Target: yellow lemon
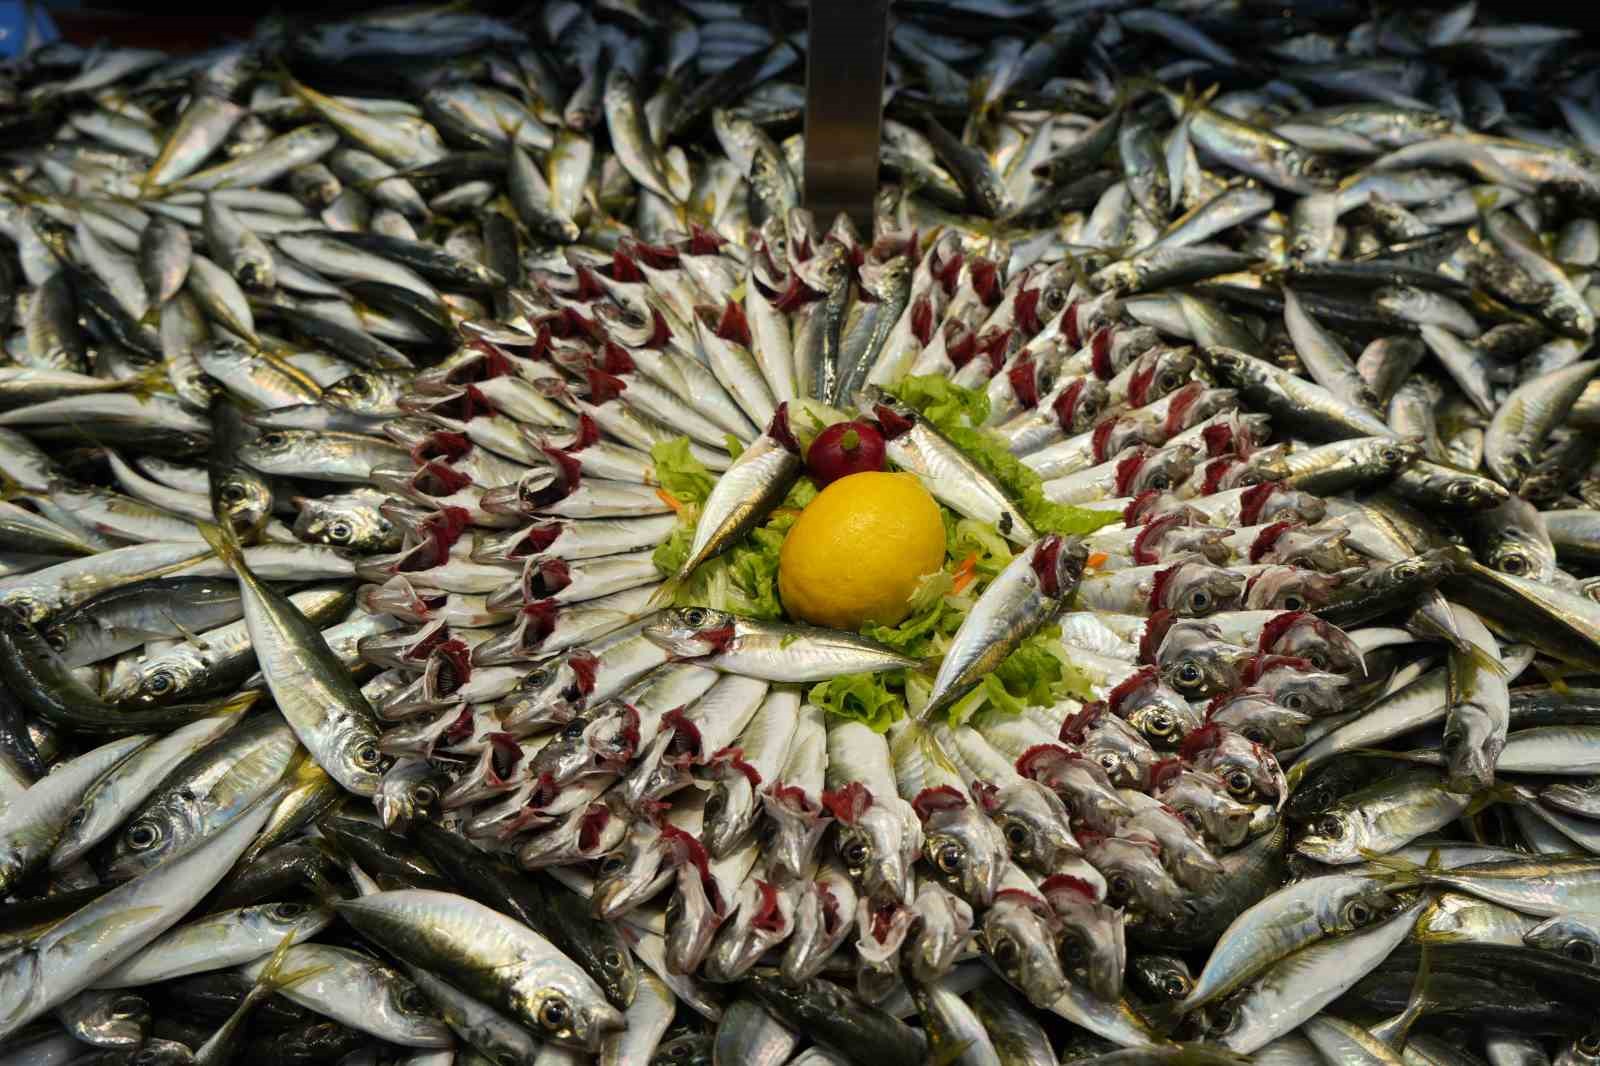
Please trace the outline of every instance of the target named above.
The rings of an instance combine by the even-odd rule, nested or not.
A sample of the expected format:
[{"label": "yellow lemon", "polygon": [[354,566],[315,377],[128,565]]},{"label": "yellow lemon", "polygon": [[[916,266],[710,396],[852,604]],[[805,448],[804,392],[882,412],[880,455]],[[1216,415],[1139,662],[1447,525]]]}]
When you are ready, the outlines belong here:
[{"label": "yellow lemon", "polygon": [[869,622],[890,625],[900,622],[909,611],[909,600],[923,577],[941,568],[945,557],[945,535],[939,507],[914,474],[863,472],[847,476],[830,484],[805,508],[788,533],[780,551],[779,592],[786,611],[794,617],[817,625],[854,630]]}]

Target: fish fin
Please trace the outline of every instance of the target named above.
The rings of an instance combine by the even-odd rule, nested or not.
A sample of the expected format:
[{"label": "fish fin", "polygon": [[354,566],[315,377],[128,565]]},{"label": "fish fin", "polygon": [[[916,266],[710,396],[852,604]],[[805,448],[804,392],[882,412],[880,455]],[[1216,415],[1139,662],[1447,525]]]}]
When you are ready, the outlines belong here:
[{"label": "fish fin", "polygon": [[237,572],[244,567],[243,550],[235,532],[229,524],[218,525],[207,522],[198,522],[197,528],[202,537],[224,563]]},{"label": "fish fin", "polygon": [[255,986],[273,992],[289,988],[329,969],[327,965],[312,966],[293,971],[285,972],[283,968],[289,949],[296,944],[295,933],[291,932],[285,935],[256,979]]},{"label": "fish fin", "polygon": [[677,574],[663,582],[652,594],[648,600],[646,606],[652,609],[659,609],[668,607],[672,605],[678,593],[689,576],[688,572],[680,570]]},{"label": "fish fin", "polygon": [[1428,883],[1430,871],[1437,868],[1430,865],[1437,861],[1438,853],[1437,849],[1429,856],[1428,865],[1422,865],[1398,855],[1382,854],[1365,849],[1359,849],[1363,860],[1385,871],[1372,876],[1389,879],[1389,887],[1397,889],[1414,887]]},{"label": "fish fin", "polygon": [[1522,804],[1527,801],[1518,793],[1514,785],[1500,783],[1488,787],[1474,794],[1462,817],[1472,817],[1496,803]]}]

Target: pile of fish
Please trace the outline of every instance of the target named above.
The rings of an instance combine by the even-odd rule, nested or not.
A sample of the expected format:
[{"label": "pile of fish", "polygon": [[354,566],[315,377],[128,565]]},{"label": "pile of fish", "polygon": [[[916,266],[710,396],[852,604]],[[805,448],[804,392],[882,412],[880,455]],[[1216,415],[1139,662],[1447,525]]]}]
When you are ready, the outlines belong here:
[{"label": "pile of fish", "polygon": [[[1134,6],[1096,0],[921,0],[895,5],[874,233],[803,209],[804,4],[550,0],[513,23],[447,4],[306,27],[269,19],[252,39],[193,56],[49,43],[0,72],[0,476],[0,1064],[603,1064],[1600,1063],[1600,540],[1600,359],[1590,358],[1600,292],[1600,56],[1571,30],[1481,18],[1475,6],[1373,15],[1363,4]],[[784,619],[776,591],[776,546],[812,493],[806,449],[824,427],[850,419],[882,436],[889,466],[918,475],[945,512],[951,565],[900,629],[843,633]]]}]

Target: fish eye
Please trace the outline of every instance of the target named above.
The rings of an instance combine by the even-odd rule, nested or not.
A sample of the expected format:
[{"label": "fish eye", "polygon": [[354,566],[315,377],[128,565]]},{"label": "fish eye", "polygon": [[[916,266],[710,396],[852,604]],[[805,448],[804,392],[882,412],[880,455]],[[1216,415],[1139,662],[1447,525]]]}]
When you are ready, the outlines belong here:
[{"label": "fish eye", "polygon": [[224,486],[219,493],[221,499],[227,503],[237,503],[243,500],[247,494],[244,487],[237,483],[231,483]]},{"label": "fish eye", "polygon": [[127,996],[116,999],[112,1005],[110,1013],[113,1018],[122,1019],[134,1018],[140,1015],[145,1009],[144,1001],[134,996]]},{"label": "fish eye", "polygon": [[996,963],[1002,970],[1014,972],[1016,966],[1020,958],[1020,952],[1016,943],[1008,937],[1002,937],[992,944],[990,953]]},{"label": "fish eye", "polygon": [[1117,873],[1107,879],[1107,895],[1114,900],[1121,901],[1128,899],[1133,894],[1133,883],[1125,874]]},{"label": "fish eye", "polygon": [[864,866],[868,860],[870,855],[868,847],[862,840],[852,840],[843,845],[840,853],[847,866],[853,869],[858,869]]},{"label": "fish eye", "polygon": [[376,743],[369,741],[359,745],[354,754],[354,759],[357,765],[367,770],[376,767],[381,760],[381,753]]},{"label": "fish eye", "polygon": [[1121,768],[1121,760],[1114,752],[1104,752],[1099,755],[1097,762],[1109,774],[1114,774]]},{"label": "fish eye", "polygon": [[1169,488],[1171,483],[1167,474],[1163,472],[1158,472],[1151,477],[1148,482],[1149,488],[1160,491],[1163,491]]},{"label": "fish eye", "polygon": [[1225,783],[1229,792],[1236,796],[1245,796],[1251,793],[1253,787],[1249,776],[1244,770],[1236,770],[1227,775]]},{"label": "fish eye", "polygon": [[371,391],[370,385],[364,377],[354,375],[344,380],[344,386],[348,391],[357,395],[365,395]]},{"label": "fish eye", "polygon": [[1082,939],[1075,935],[1067,935],[1062,938],[1059,949],[1061,959],[1070,965],[1080,965],[1087,960],[1088,951]]},{"label": "fish eye", "polygon": [[1212,603],[1212,596],[1204,589],[1196,589],[1188,596],[1187,603],[1190,610],[1196,612],[1203,612],[1209,609]]},{"label": "fish eye", "polygon": [[80,806],[72,815],[69,821],[68,825],[73,828],[81,826],[87,817],[88,811],[86,807]]},{"label": "fish eye", "polygon": [[1188,994],[1188,983],[1179,976],[1173,975],[1164,979],[1161,983],[1162,990],[1169,998],[1178,999]]},{"label": "fish eye", "polygon": [[1301,597],[1294,593],[1290,593],[1283,598],[1282,605],[1283,609],[1289,611],[1299,611],[1304,609],[1306,605],[1305,601]]},{"label": "fish eye", "polygon": [[1235,1020],[1235,1015],[1232,1007],[1220,1006],[1213,1011],[1214,1023],[1218,1030],[1227,1030],[1232,1028]]},{"label": "fish eye", "polygon": [[280,432],[271,432],[261,436],[259,439],[261,445],[268,448],[276,448],[281,447],[287,443],[288,439],[287,435]]},{"label": "fish eye", "polygon": [[1242,735],[1253,743],[1260,744],[1264,744],[1268,742],[1269,738],[1263,729],[1254,725],[1245,727],[1242,731]]},{"label": "fish eye", "polygon": [[607,970],[618,971],[623,969],[626,961],[622,954],[612,947],[606,950],[601,957],[601,963]]},{"label": "fish eye", "polygon": [[952,843],[947,843],[935,851],[934,859],[935,865],[943,872],[950,875],[958,873],[963,865],[964,857],[963,849],[959,845]]},{"label": "fish eye", "polygon": [[1291,693],[1283,696],[1282,703],[1285,708],[1292,710],[1300,710],[1304,704],[1304,697],[1298,693]]},{"label": "fish eye", "polygon": [[309,908],[305,903],[293,901],[274,904],[271,911],[278,919],[294,919],[308,912]]},{"label": "fish eye", "polygon": [[1196,685],[1202,680],[1202,672],[1197,664],[1190,662],[1185,662],[1176,672],[1177,680],[1187,685]]},{"label": "fish eye", "polygon": [[538,1019],[541,1025],[553,1032],[559,1032],[567,1027],[571,1019],[571,1009],[565,1000],[561,998],[552,998],[544,1001],[538,1009]]},{"label": "fish eye", "polygon": [[1318,820],[1316,828],[1316,834],[1331,839],[1341,839],[1344,834],[1344,825],[1341,819],[1334,816],[1327,816]]},{"label": "fish eye", "polygon": [[1387,447],[1380,450],[1379,456],[1382,462],[1389,464],[1395,464],[1399,462],[1401,457],[1397,449]]},{"label": "fish eye", "polygon": [[1013,852],[1021,853],[1027,850],[1031,842],[1031,834],[1027,827],[1019,822],[1013,820],[1006,823],[1003,832],[1007,845]]},{"label": "fish eye", "polygon": [[626,867],[626,862],[620,855],[610,855],[599,862],[599,871],[602,876],[613,876],[621,872]]},{"label": "fish eye", "polygon": [[1327,659],[1324,653],[1320,650],[1314,650],[1307,655],[1307,660],[1315,668],[1320,671],[1327,669]]},{"label": "fish eye", "polygon": [[416,787],[412,793],[413,801],[418,805],[426,807],[434,803],[438,798],[437,790],[432,785],[424,784]]},{"label": "fish eye", "polygon": [[1505,557],[1502,561],[1500,567],[1502,571],[1515,576],[1520,576],[1528,571],[1528,563],[1524,556],[1513,554]]},{"label": "fish eye", "polygon": [[145,680],[144,687],[150,692],[158,695],[167,692],[173,687],[174,679],[167,671],[161,670],[152,674]]},{"label": "fish eye", "polygon": [[1064,306],[1066,297],[1064,293],[1059,289],[1051,288],[1044,293],[1043,302],[1048,309],[1052,312],[1058,311]]},{"label": "fish eye", "polygon": [[1160,382],[1163,389],[1170,392],[1175,390],[1183,384],[1183,376],[1175,371],[1170,371],[1161,375]]},{"label": "fish eye", "polygon": [[1464,480],[1454,480],[1445,485],[1444,494],[1448,499],[1458,502],[1466,501],[1474,495],[1474,485]]},{"label": "fish eye", "polygon": [[69,642],[65,632],[59,628],[53,628],[45,632],[44,639],[47,645],[56,652],[64,651]]},{"label": "fish eye", "polygon": [[418,989],[413,986],[401,988],[398,999],[401,1009],[408,1013],[420,1013],[426,1011],[430,1004],[426,996]]},{"label": "fish eye", "polygon": [[139,821],[129,828],[126,837],[129,847],[136,851],[144,851],[149,849],[159,842],[161,835],[159,827],[149,821]]},{"label": "fish eye", "polygon": [[1577,1043],[1579,1050],[1589,1055],[1600,1055],[1600,1033],[1591,1033],[1579,1039]]},{"label": "fish eye", "polygon": [[707,619],[707,615],[705,611],[699,608],[690,608],[684,611],[683,617],[686,624],[693,628],[698,628],[705,624]]},{"label": "fish eye", "polygon": [[1584,940],[1574,939],[1567,942],[1563,949],[1563,954],[1567,957],[1584,964],[1593,965],[1596,961],[1596,954],[1593,946]]},{"label": "fish eye", "polygon": [[350,524],[344,521],[335,521],[328,526],[328,536],[330,540],[339,543],[344,543],[350,540],[353,534],[353,530]]},{"label": "fish eye", "polygon": [[1148,720],[1147,732],[1154,736],[1162,738],[1168,737],[1175,731],[1176,723],[1170,716],[1164,713],[1158,713],[1151,716]]},{"label": "fish eye", "polygon": [[495,1060],[500,1066],[516,1066],[521,1061],[515,1053],[508,1050],[498,1053]]},{"label": "fish eye", "polygon": [[1346,918],[1352,926],[1363,926],[1373,918],[1373,912],[1368,905],[1358,900],[1350,904],[1346,911]]}]

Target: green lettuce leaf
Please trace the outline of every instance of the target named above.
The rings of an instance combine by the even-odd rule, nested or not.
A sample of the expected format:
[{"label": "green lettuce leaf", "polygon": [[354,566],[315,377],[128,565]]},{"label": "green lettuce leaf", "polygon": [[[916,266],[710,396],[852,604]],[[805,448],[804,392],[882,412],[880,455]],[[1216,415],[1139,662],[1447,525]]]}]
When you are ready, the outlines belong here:
[{"label": "green lettuce leaf", "polygon": [[808,700],[832,716],[862,722],[877,732],[884,733],[892,723],[905,715],[906,707],[902,692],[890,687],[896,684],[903,690],[903,671],[892,671],[887,673],[841,675],[815,685],[809,691]]},{"label": "green lettuce leaf", "polygon": [[709,470],[691,454],[689,438],[683,436],[652,446],[651,453],[659,485],[682,503],[699,505],[704,503],[717,479],[717,475]]},{"label": "green lettuce leaf", "polygon": [[998,436],[980,427],[988,409],[987,395],[979,391],[963,389],[942,378],[915,377],[904,379],[894,392],[901,401],[917,409],[926,420],[1003,487],[1032,525],[1041,532],[1084,535],[1122,519],[1119,511],[1097,510],[1054,503],[1045,497],[1040,477],[1008,451]]}]

